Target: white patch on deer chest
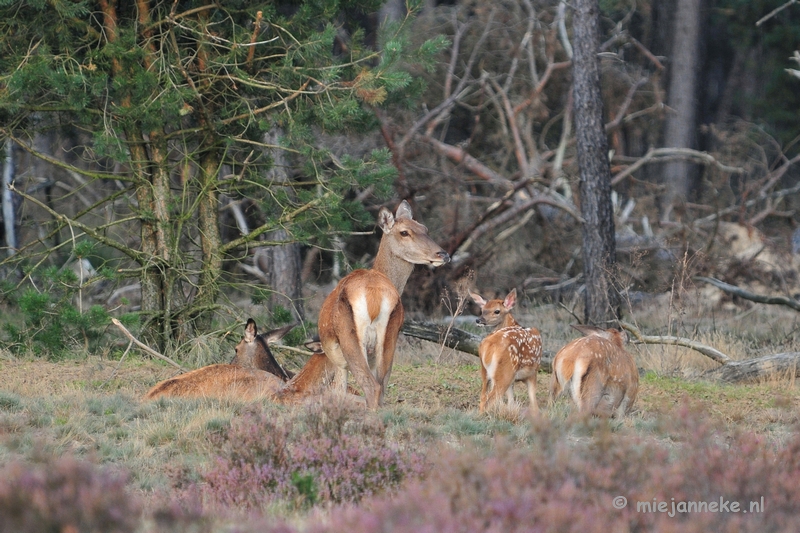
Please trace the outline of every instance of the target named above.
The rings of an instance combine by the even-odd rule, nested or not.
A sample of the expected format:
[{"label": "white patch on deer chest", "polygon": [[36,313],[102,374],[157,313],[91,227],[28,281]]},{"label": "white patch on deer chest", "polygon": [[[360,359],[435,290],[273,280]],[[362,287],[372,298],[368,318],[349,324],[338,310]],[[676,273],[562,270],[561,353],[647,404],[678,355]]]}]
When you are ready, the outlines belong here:
[{"label": "white patch on deer chest", "polygon": [[369,313],[370,308],[366,291],[351,302],[359,343],[364,351],[362,354],[373,367],[375,363],[374,354],[382,355],[384,338],[394,302],[385,295],[381,295],[381,299],[378,314],[373,318]]}]

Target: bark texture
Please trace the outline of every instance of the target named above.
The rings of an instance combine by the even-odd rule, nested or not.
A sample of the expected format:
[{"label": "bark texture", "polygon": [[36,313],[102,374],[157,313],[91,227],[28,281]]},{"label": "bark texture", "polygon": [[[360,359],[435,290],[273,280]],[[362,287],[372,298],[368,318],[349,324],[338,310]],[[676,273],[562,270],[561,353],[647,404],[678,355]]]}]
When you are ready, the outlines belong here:
[{"label": "bark texture", "polygon": [[580,169],[580,191],[581,213],[584,220],[582,228],[585,292],[585,323],[597,325],[605,324],[619,317],[619,296],[614,284],[616,264],[614,219],[611,198],[611,177],[608,159],[608,143],[604,127],[604,118],[600,87],[599,62],[597,55],[599,43],[599,9],[597,0],[579,0],[575,2],[574,29],[573,85],[578,164]]},{"label": "bark texture", "polygon": [[[668,105],[672,112],[666,115],[664,147],[681,148],[696,148],[697,98],[700,31],[702,16],[702,0],[678,0],[676,8],[672,54],[670,65]],[[686,161],[675,161],[665,164],[663,178],[666,189],[662,201],[661,220],[669,220],[674,208],[683,204],[687,201],[696,181],[697,165]]]}]

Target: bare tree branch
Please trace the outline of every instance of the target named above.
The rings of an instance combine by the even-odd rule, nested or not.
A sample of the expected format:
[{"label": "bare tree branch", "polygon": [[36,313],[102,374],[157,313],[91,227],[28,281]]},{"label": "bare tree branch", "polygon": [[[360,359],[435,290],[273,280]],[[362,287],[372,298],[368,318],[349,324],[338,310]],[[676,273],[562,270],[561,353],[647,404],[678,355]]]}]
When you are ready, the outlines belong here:
[{"label": "bare tree branch", "polygon": [[756,294],[748,291],[737,286],[731,285],[714,278],[699,276],[692,279],[705,282],[715,286],[720,289],[726,292],[753,302],[775,305],[781,305],[789,307],[800,312],[800,301],[790,298],[779,296],[768,296]]},{"label": "bare tree branch", "polygon": [[711,155],[705,152],[695,150],[687,148],[659,148],[655,149],[650,149],[647,153],[626,169],[616,174],[612,179],[612,185],[616,185],[631,174],[650,162],[657,161],[663,161],[671,159],[677,159],[696,160],[703,163],[717,166],[721,171],[739,174],[746,173],[745,169],[738,167],[731,167],[723,164]]},{"label": "bare tree branch", "polygon": [[111,318],[112,323],[120,329],[124,335],[128,337],[133,343],[150,355],[161,359],[175,367],[182,372],[186,372],[187,370],[169,357],[163,355],[149,347],[134,337],[127,328],[125,328],[119,320],[115,318]]},{"label": "bare tree branch", "polygon": [[635,325],[625,322],[620,322],[620,325],[626,330],[632,333],[636,340],[643,344],[653,344],[676,345],[692,349],[702,354],[723,365],[727,364],[731,362],[731,358],[727,355],[714,348],[693,340],[687,338],[672,336],[653,336],[643,335],[641,331]]}]

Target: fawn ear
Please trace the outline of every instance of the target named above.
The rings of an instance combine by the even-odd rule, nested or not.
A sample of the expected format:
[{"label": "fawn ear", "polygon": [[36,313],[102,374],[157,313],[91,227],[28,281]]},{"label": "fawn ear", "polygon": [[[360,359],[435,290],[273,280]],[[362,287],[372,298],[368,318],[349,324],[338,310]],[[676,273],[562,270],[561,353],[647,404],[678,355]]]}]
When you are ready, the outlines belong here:
[{"label": "fawn ear", "polygon": [[503,304],[506,309],[511,310],[514,306],[516,302],[517,293],[516,292],[516,287],[509,292],[504,301]]},{"label": "fawn ear", "polygon": [[249,318],[246,324],[244,338],[245,342],[249,343],[254,341],[254,340],[257,335],[257,327],[255,321],[251,318]]},{"label": "fawn ear", "polygon": [[469,294],[473,301],[477,304],[482,308],[486,305],[487,301],[478,294],[470,291]]},{"label": "fawn ear", "polygon": [[395,218],[400,219],[404,218],[407,219],[413,219],[412,211],[409,203],[405,200],[403,200],[398,207],[396,211]]},{"label": "fawn ear", "polygon": [[386,234],[390,233],[393,227],[395,222],[395,218],[393,214],[386,207],[382,207],[378,215],[378,224],[382,230]]}]

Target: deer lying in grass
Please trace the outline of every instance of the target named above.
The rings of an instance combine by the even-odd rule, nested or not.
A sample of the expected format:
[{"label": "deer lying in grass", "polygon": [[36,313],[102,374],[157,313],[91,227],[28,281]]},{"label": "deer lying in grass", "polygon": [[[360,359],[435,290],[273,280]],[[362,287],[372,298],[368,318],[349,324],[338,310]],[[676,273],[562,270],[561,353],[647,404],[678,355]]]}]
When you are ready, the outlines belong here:
[{"label": "deer lying in grass", "polygon": [[623,348],[627,341],[627,333],[614,329],[604,330],[593,326],[572,325],[585,336],[570,342],[557,353],[553,361],[553,375],[551,384],[550,401],[551,405],[567,386],[581,414],[608,418],[615,415],[624,415],[630,411],[636,399],[638,389],[639,375],[633,357]]},{"label": "deer lying in grass", "polygon": [[522,328],[510,314],[516,302],[516,289],[512,289],[504,300],[496,299],[487,301],[475,292],[469,294],[481,308],[481,316],[477,320],[478,324],[496,328],[479,344],[479,353],[481,364],[482,387],[480,401],[480,412],[484,412],[487,406],[506,395],[508,405],[513,403],[513,381],[525,381],[527,385],[531,412],[537,415],[538,407],[536,399],[537,376],[542,354],[542,341],[540,333],[536,328]]},{"label": "deer lying in grass", "polygon": [[[258,336],[255,322],[251,318],[246,325],[244,339],[236,347],[236,354],[231,363],[210,365],[164,381],[153,387],[146,395],[145,399],[154,399],[162,397],[224,397],[249,401],[257,399],[264,399],[285,404],[294,404],[323,393],[328,389],[335,373],[335,367],[321,350],[320,341],[313,341],[305,345],[314,352],[301,370],[293,376],[279,365],[267,345],[282,338],[294,326],[288,326]],[[358,398],[358,392],[348,387],[348,398],[363,405],[363,398]],[[280,376],[291,377],[288,381]]]},{"label": "deer lying in grass", "polygon": [[248,400],[273,396],[289,378],[288,374],[277,362],[269,349],[268,344],[279,340],[295,326],[287,326],[259,335],[255,321],[248,318],[243,339],[235,346],[235,355],[230,364],[213,364],[163,381],[157,384],[145,395],[145,399],[155,399],[161,397],[221,397],[228,396]]},{"label": "deer lying in grass", "polygon": [[378,223],[384,233],[372,268],[355,270],[343,278],[325,300],[321,309],[318,323],[320,339],[325,353],[336,368],[335,388],[344,394],[346,388],[348,370],[353,373],[356,381],[363,391],[367,406],[374,409],[382,403],[392,366],[395,347],[404,318],[404,312],[400,297],[415,264],[439,266],[450,261],[449,255],[429,237],[425,226],[413,220],[410,205],[403,200],[394,215],[384,207],[378,214]]}]

